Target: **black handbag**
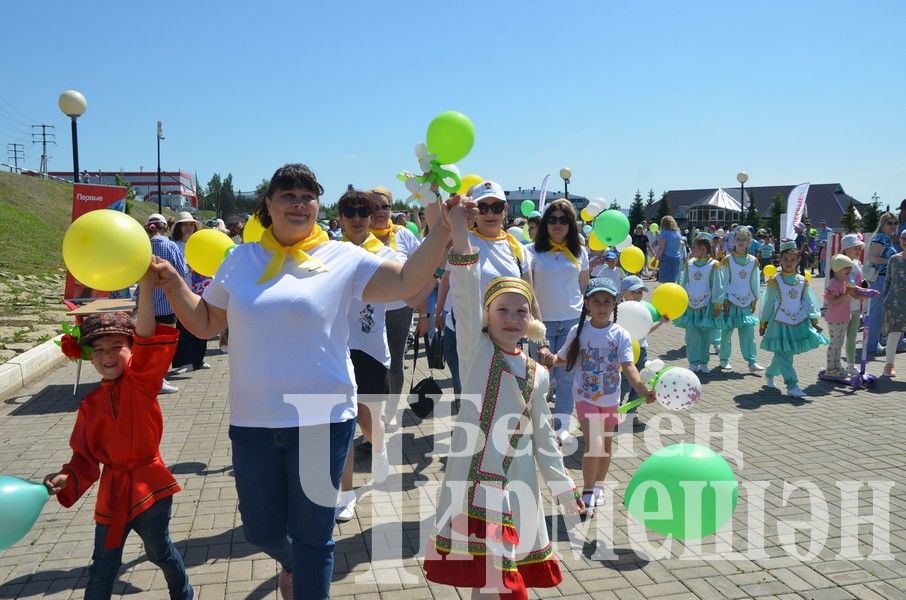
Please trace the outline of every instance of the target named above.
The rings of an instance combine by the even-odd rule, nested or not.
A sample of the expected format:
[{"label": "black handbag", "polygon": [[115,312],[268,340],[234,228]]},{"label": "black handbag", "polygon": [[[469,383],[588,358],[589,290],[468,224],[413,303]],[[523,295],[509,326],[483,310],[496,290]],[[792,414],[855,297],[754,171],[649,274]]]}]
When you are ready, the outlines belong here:
[{"label": "black handbag", "polygon": [[429,341],[425,335],[426,353],[427,360],[430,369],[439,369],[441,370],[445,368],[445,362],[443,348],[443,327],[436,332],[433,339]]},{"label": "black handbag", "polygon": [[[410,404],[410,408],[417,417],[422,420],[426,418],[433,412],[435,399],[440,397],[443,392],[439,385],[431,375],[410,386],[409,400]],[[416,371],[417,361],[419,349],[419,338],[415,338],[413,350],[413,364],[412,373],[414,378]],[[429,359],[429,369],[432,368]],[[430,343],[426,349],[430,349]]]}]

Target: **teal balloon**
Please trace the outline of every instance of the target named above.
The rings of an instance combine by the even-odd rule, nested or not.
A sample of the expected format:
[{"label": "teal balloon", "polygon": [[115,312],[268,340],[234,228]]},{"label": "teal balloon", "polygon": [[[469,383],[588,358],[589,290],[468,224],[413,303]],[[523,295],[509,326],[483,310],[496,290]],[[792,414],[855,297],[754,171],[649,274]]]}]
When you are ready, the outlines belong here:
[{"label": "teal balloon", "polygon": [[417,236],[419,232],[418,233],[418,228],[416,224],[412,222],[407,222],[405,226],[410,232]]},{"label": "teal balloon", "polygon": [[541,218],[542,214],[538,211],[537,210],[533,210],[528,214],[528,218],[532,218],[536,217]]},{"label": "teal balloon", "polygon": [[642,299],[641,304],[645,306],[648,310],[651,315],[653,323],[657,323],[662,317],[662,316],[655,306],[650,302]]},{"label": "teal balloon", "polygon": [[[662,448],[643,462],[632,477],[625,492],[624,502],[632,516],[650,530],[665,536],[669,535],[680,540],[700,539],[712,535],[729,521],[736,509],[738,498],[738,482],[730,465],[719,454],[704,446],[684,442]],[[689,490],[684,489],[683,482]]]},{"label": "teal balloon", "polygon": [[12,476],[0,475],[0,551],[8,548],[23,538],[31,529],[37,520],[49,496],[48,488],[42,483],[37,483]]},{"label": "teal balloon", "polygon": [[589,234],[593,231],[593,227],[590,225],[585,224],[582,229],[583,233],[587,236]]},{"label": "teal balloon", "polygon": [[593,225],[595,233],[598,239],[606,245],[615,245],[623,241],[629,233],[630,226],[628,217],[619,210],[610,209],[601,213],[596,217]]},{"label": "teal balloon", "polygon": [[474,143],[475,135],[474,125],[466,115],[455,111],[447,111],[436,116],[429,124],[426,135],[426,142],[429,152],[435,154],[437,162],[442,165],[449,165],[458,162],[469,153]]},{"label": "teal balloon", "polygon": [[520,206],[521,212],[523,216],[528,217],[535,210],[535,206],[533,200],[524,200]]}]

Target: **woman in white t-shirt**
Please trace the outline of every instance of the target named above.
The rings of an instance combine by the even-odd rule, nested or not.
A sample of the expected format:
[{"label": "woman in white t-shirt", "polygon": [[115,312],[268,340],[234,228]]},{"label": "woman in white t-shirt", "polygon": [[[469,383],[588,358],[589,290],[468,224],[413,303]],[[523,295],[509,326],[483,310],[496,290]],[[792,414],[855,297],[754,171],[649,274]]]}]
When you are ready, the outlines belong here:
[{"label": "woman in white t-shirt", "polygon": [[[492,181],[483,181],[470,188],[468,195],[477,202],[478,212],[474,227],[469,234],[470,242],[479,252],[480,290],[484,290],[492,279],[501,276],[521,277],[531,284],[531,254],[524,245],[502,229],[507,207],[506,196],[500,184]],[[450,369],[455,394],[461,394],[461,387],[455,329],[455,314],[452,308],[450,290],[455,286],[456,276],[450,272],[442,283],[438,297],[438,305],[443,306],[446,312],[443,340],[444,357]],[[541,311],[535,298],[531,306],[534,317],[541,320]]]},{"label": "woman in white t-shirt", "polygon": [[[540,346],[539,358],[543,363],[547,352],[557,353],[564,346],[568,332],[578,323],[583,303],[583,293],[589,279],[589,262],[587,250],[580,243],[575,211],[571,203],[564,199],[554,201],[547,207],[541,220],[532,250],[532,273],[535,295],[543,315],[547,338]],[[562,368],[554,368],[551,373],[551,387],[556,394],[554,426],[559,435],[568,431],[574,406],[572,392],[573,373]]]},{"label": "woman in white t-shirt", "polygon": [[355,428],[356,390],[353,365],[347,348],[350,304],[353,299],[382,303],[412,296],[431,281],[436,266],[443,261],[450,230],[444,214],[448,209],[464,211],[458,197],[429,207],[432,232],[405,266],[377,256],[352,244],[331,241],[317,223],[322,187],[306,165],[287,164],[276,171],[255,214],[266,229],[260,242],[240,245],[226,258],[202,296],[194,295],[170,263],[154,260],[152,264],[179,320],[198,337],[211,338],[230,326],[230,433],[235,481],[246,539],[283,565],[279,580],[283,597],[291,597],[294,577],[314,597],[328,597],[332,573],[336,492]]}]

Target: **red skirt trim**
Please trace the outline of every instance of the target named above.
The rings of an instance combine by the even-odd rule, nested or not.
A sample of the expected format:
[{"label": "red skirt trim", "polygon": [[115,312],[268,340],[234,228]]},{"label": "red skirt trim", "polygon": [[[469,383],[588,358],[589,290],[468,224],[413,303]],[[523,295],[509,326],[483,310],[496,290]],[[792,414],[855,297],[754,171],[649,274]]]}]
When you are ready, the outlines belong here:
[{"label": "red skirt trim", "polygon": [[[436,544],[432,544],[428,550],[424,565],[426,578],[432,582],[454,586],[480,588],[489,585],[494,588],[499,583],[494,581],[487,582],[489,568],[493,578],[495,570],[500,576],[500,584],[510,593],[501,596],[510,600],[528,600],[526,588],[546,588],[555,587],[561,583],[563,579],[557,560],[552,555],[543,560],[532,562],[530,558],[525,562],[517,561],[515,569],[501,570],[495,563],[494,557],[483,554],[454,554],[438,548]],[[518,535],[514,527],[485,522],[479,519],[468,517],[467,536],[482,539],[491,539],[513,548],[518,546]],[[461,518],[454,518],[454,526],[463,525]]]}]

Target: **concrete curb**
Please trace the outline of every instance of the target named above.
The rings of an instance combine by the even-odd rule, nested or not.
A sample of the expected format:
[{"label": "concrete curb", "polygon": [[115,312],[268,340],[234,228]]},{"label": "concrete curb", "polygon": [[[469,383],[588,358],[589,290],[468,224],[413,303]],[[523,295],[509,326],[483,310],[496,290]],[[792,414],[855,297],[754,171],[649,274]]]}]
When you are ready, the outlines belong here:
[{"label": "concrete curb", "polygon": [[5,398],[13,394],[47,372],[64,364],[67,360],[53,340],[59,340],[63,335],[58,335],[53,339],[43,343],[11,359],[0,366],[0,398]]}]

